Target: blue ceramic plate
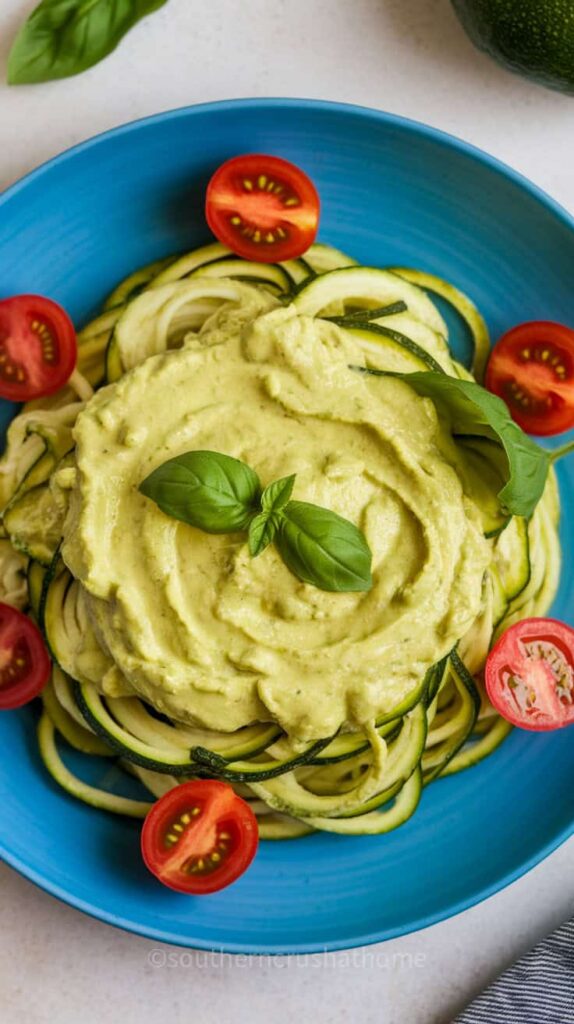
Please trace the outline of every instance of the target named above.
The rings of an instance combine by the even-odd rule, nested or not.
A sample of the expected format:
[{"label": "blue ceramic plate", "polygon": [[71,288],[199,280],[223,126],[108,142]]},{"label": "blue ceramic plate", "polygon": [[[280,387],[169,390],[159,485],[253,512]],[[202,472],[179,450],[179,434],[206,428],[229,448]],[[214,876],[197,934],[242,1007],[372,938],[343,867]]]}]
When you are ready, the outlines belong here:
[{"label": "blue ceramic plate", "polygon": [[[316,182],[323,202],[321,237],[368,264],[406,264],[434,271],[468,291],[482,309],[495,336],[519,321],[544,318],[574,323],[574,220],[526,180],[473,148],[421,125],[368,110],[317,102],[259,100],[223,103],[181,110],[132,124],[91,140],[45,165],[9,190],[0,201],[0,277],[2,293],[43,292],[65,305],[80,324],[93,314],[106,293],[123,275],[152,259],[197,245],[207,237],[202,212],[205,185],[214,168],[226,158],[249,150],[276,153],[301,165]],[[254,865],[239,882],[221,894],[197,899],[179,896],[161,887],[146,872],[138,853],[139,825],[77,804],[50,782],[38,758],[31,710],[0,714],[0,849],[7,862],[54,895],[108,922],[154,938],[195,947],[250,952],[299,952],[352,947],[409,932],[461,911],[522,875],[574,832],[574,731],[532,735],[516,731],[492,757],[475,769],[431,785],[413,819],[390,836],[360,839],[323,835],[279,843],[263,843]],[[572,622],[574,576],[565,574],[553,614]],[[574,464],[559,467],[564,504],[574,502]],[[562,526],[567,565],[574,557],[571,526]],[[99,761],[90,768],[92,781],[111,771]],[[14,410],[4,402],[5,423]]]}]

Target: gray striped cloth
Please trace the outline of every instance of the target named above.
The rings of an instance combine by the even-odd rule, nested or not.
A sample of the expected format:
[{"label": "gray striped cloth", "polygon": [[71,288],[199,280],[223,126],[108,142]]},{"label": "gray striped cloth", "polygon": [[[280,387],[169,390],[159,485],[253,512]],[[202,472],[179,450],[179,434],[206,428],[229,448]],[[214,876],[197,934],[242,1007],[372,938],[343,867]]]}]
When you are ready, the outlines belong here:
[{"label": "gray striped cloth", "polygon": [[574,920],[566,923],[522,958],[487,989],[455,1020],[452,1024],[574,1024]]}]

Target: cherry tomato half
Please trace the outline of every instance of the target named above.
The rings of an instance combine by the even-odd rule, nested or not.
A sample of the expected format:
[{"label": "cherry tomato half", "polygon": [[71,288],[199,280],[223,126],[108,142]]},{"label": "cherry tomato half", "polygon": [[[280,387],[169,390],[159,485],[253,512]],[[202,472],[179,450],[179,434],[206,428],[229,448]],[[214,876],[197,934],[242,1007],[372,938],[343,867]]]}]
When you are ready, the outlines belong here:
[{"label": "cherry tomato half", "polygon": [[143,858],[149,870],[165,885],[179,892],[198,895],[213,893],[232,883],[247,869],[254,857],[258,846],[258,832],[257,819],[248,804],[238,796],[228,784],[215,780],[198,780],[181,784],[169,791],[154,805],[144,821],[141,840]]},{"label": "cherry tomato half", "polygon": [[206,196],[206,216],[208,224],[217,239],[243,258],[265,262],[277,262],[301,256],[314,241],[318,227],[320,204],[317,192],[309,177],[295,165],[278,157],[255,154],[249,154],[232,158],[219,167],[210,180]]},{"label": "cherry tomato half", "polygon": [[521,324],[502,336],[493,349],[486,370],[485,387],[505,400],[514,419],[525,431],[539,436],[552,435],[574,427],[574,331],[563,325],[548,321],[534,321]]},{"label": "cherry tomato half", "polygon": [[58,304],[42,296],[30,295],[20,295],[0,301],[0,396],[15,401],[25,401],[50,394],[61,388],[69,378],[76,366],[77,348],[75,329],[68,315]]},{"label": "cherry tomato half", "polygon": [[26,615],[9,605],[0,602],[0,709],[14,709],[26,704],[40,693],[48,681],[51,669],[51,662],[39,629]]},{"label": "cherry tomato half", "polygon": [[531,730],[551,730],[574,723],[574,629],[556,619],[530,618],[514,624],[501,637],[488,655],[485,670],[485,682],[489,699],[498,712],[514,725]]}]

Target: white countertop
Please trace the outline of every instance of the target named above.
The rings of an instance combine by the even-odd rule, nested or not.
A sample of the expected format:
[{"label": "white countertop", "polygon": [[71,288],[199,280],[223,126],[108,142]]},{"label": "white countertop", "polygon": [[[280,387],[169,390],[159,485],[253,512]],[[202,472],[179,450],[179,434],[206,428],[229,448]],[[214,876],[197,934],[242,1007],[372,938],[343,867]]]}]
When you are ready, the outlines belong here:
[{"label": "white countertop", "polygon": [[[0,189],[39,163],[86,137],[134,118],[187,104],[230,97],[291,95],[345,101],[381,108],[418,119],[461,136],[513,165],[574,211],[574,99],[545,90],[502,71],[471,47],[445,0],[174,0],[140,24],[108,60],[78,78],[34,87],[0,88]],[[380,1024],[446,1024],[467,1001],[519,954],[574,911],[574,841],[569,842],[523,879],[476,908],[428,930],[368,949],[311,959],[218,957],[163,947],[115,930],[60,904],[5,867],[0,867],[0,1017],[15,1024],[117,1024],[145,1024],[164,1019],[176,1024],[197,1020],[205,1024],[249,1017],[251,1024],[286,1024],[295,1018],[329,1024],[348,1019]],[[37,0],[3,0],[0,12],[0,76],[5,77],[5,58],[17,26]]]}]

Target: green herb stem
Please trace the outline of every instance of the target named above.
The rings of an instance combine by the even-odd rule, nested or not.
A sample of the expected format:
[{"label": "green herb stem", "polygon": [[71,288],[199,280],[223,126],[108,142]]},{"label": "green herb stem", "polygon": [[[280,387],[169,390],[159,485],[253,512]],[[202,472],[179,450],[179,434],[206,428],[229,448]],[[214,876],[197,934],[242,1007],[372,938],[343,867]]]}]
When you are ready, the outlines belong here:
[{"label": "green herb stem", "polygon": [[555,449],[549,453],[550,462],[554,464],[564,457],[574,452],[574,440]]}]

